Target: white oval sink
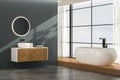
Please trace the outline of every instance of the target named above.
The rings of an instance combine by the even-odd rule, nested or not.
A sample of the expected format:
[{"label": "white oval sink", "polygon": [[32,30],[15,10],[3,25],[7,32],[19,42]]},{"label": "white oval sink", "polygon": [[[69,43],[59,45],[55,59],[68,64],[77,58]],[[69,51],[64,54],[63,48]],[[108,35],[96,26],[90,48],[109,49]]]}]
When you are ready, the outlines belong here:
[{"label": "white oval sink", "polygon": [[114,63],[115,59],[116,61],[117,55],[117,54],[114,48],[83,48],[79,47],[75,49],[75,56],[77,60],[81,63],[95,65],[112,65],[110,64]]},{"label": "white oval sink", "polygon": [[33,47],[33,43],[18,43],[18,47],[21,48],[29,48]]}]

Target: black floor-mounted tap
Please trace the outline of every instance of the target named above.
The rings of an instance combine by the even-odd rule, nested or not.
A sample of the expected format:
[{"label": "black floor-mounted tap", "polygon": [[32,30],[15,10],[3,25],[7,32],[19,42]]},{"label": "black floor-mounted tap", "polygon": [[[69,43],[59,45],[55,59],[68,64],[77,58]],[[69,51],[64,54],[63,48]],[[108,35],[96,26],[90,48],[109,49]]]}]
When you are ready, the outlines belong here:
[{"label": "black floor-mounted tap", "polygon": [[107,48],[106,39],[107,38],[100,38],[98,39],[102,40],[102,46],[103,48]]}]

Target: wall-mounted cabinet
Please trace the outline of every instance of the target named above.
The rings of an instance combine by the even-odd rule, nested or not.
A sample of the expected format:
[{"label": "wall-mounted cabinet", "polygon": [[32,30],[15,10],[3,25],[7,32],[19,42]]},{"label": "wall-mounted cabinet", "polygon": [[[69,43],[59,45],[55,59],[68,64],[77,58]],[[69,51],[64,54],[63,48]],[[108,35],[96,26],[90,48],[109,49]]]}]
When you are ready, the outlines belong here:
[{"label": "wall-mounted cabinet", "polygon": [[11,48],[11,61],[14,62],[27,62],[40,61],[47,61],[48,59],[48,48],[47,47],[44,47],[40,48]]}]

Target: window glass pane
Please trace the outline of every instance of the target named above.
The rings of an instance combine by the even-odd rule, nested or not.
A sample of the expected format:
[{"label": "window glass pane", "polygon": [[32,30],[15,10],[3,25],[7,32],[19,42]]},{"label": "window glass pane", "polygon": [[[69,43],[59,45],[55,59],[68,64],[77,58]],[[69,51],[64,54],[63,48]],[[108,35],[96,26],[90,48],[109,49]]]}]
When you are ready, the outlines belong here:
[{"label": "window glass pane", "polygon": [[102,43],[102,40],[98,39],[101,38],[106,38],[106,43],[113,43],[113,26],[94,26],[93,29],[93,43]]},{"label": "window glass pane", "polygon": [[81,8],[86,7],[90,7],[91,5],[91,1],[86,1],[82,2],[73,4],[73,9]]},{"label": "window glass pane", "polygon": [[75,10],[73,12],[73,26],[86,25],[91,25],[91,9],[89,8],[85,9],[83,9]]},{"label": "window glass pane", "polygon": [[91,47],[91,45],[89,44],[79,44],[73,43],[73,57],[75,57],[75,49],[78,47]]},{"label": "window glass pane", "polygon": [[105,5],[107,6],[94,7],[93,10],[93,22],[94,26],[96,24],[113,24],[113,5]]},{"label": "window glass pane", "polygon": [[93,0],[93,5],[99,5],[104,4],[113,3],[113,0]]},{"label": "window glass pane", "polygon": [[102,44],[94,44],[91,46],[95,47],[102,48]]},{"label": "window glass pane", "polygon": [[[94,47],[102,48],[102,44],[93,44],[93,48]],[[113,48],[113,45],[111,45],[107,44],[108,49],[109,48]]]},{"label": "window glass pane", "polygon": [[73,42],[91,42],[91,27],[73,27]]}]

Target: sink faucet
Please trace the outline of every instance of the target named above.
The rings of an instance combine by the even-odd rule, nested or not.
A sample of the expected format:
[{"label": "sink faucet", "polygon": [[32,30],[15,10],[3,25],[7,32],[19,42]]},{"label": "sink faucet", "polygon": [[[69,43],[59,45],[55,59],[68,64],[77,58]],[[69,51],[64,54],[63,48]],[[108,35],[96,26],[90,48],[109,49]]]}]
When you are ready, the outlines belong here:
[{"label": "sink faucet", "polygon": [[103,48],[107,48],[106,39],[107,38],[100,38],[98,39],[102,40],[102,46]]},{"label": "sink faucet", "polygon": [[20,42],[24,42],[26,40],[24,39],[20,39]]}]

